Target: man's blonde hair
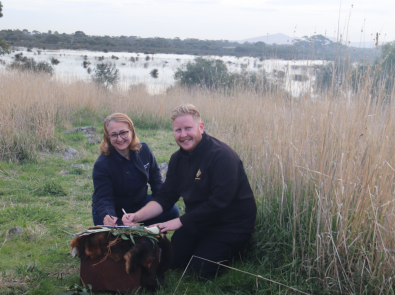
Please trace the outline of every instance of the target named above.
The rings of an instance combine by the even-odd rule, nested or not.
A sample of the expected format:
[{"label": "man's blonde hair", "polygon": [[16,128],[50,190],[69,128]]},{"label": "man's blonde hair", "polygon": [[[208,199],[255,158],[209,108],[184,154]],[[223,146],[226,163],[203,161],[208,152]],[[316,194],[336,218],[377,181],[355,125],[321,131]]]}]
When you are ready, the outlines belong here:
[{"label": "man's blonde hair", "polygon": [[174,109],[172,112],[172,114],[171,118],[173,121],[178,117],[188,115],[192,115],[193,119],[197,122],[200,122],[201,118],[201,116],[199,112],[195,106],[191,104],[182,104]]}]

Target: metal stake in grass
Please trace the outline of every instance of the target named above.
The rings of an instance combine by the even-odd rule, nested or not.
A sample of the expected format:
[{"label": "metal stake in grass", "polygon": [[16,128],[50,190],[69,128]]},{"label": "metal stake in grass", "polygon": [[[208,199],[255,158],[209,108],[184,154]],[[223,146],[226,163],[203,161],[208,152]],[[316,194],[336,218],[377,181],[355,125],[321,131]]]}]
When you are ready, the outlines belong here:
[{"label": "metal stake in grass", "polygon": [[303,294],[310,295],[309,293],[306,293],[297,289],[278,282],[265,278],[259,275],[257,275],[244,271],[225,265],[220,263],[209,260],[204,258],[193,255],[187,265],[181,277],[173,294],[173,295],[177,293],[176,292],[180,284],[182,279],[188,268],[191,261],[194,257],[213,263],[227,268],[241,272],[255,277],[258,278],[271,282],[285,287],[291,289],[295,291]]}]

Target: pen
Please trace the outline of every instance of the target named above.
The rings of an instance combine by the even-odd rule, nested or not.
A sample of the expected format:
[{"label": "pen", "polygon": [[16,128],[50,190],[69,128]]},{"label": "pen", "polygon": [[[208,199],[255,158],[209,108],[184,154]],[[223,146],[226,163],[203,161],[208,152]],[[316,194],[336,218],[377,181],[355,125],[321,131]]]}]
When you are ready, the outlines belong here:
[{"label": "pen", "polygon": [[109,216],[113,221],[114,219],[111,215],[107,208],[105,208]]},{"label": "pen", "polygon": [[127,219],[130,220],[129,217],[124,209],[122,208],[123,213],[125,214]]}]

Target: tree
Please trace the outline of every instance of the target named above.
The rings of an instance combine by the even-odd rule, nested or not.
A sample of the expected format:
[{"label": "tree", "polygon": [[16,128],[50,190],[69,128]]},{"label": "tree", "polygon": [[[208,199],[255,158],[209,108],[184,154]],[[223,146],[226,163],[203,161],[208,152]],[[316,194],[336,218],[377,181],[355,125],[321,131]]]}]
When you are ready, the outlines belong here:
[{"label": "tree", "polygon": [[229,73],[225,63],[221,60],[208,59],[206,58],[198,57],[194,59],[194,62],[189,62],[182,68],[178,68],[174,76],[180,83],[189,86],[196,85],[200,85],[209,88],[217,87],[222,85],[226,85],[229,80]]},{"label": "tree", "polygon": [[367,84],[371,87],[370,90],[372,97],[376,97],[379,95],[384,95],[390,98],[395,87],[394,79],[395,73],[395,41],[384,44],[382,48],[381,55],[379,58],[377,58],[373,64],[367,64],[363,63],[356,66],[354,70],[352,71],[351,80],[353,88],[357,93],[360,88],[364,88]]},{"label": "tree", "polygon": [[266,75],[264,71],[258,74],[244,70],[239,73],[230,73],[225,63],[221,60],[207,59],[208,58],[196,57],[193,63],[189,62],[181,68],[178,68],[174,76],[181,84],[188,86],[192,86],[196,85],[211,89],[230,90],[240,88],[253,89],[257,91],[267,91],[271,86],[269,82],[266,78]]},{"label": "tree", "polygon": [[383,70],[388,73],[393,72],[395,67],[395,41],[392,42],[388,43],[386,43],[382,48],[381,59],[376,62],[378,65],[378,63],[382,65]]},{"label": "tree", "polygon": [[[10,53],[9,46],[1,37],[0,40],[0,56],[6,54],[6,53]],[[3,17],[2,10],[3,5],[2,4],[0,0],[0,18]]]},{"label": "tree", "polygon": [[102,86],[107,89],[108,89],[109,85],[114,86],[118,83],[119,79],[119,71],[116,67],[115,64],[107,63],[101,63],[96,65],[96,70],[95,68],[94,73],[92,76],[92,80],[96,83]]},{"label": "tree", "polygon": [[51,44],[56,44],[62,39],[56,35],[52,34],[48,34],[45,39],[45,42]]}]

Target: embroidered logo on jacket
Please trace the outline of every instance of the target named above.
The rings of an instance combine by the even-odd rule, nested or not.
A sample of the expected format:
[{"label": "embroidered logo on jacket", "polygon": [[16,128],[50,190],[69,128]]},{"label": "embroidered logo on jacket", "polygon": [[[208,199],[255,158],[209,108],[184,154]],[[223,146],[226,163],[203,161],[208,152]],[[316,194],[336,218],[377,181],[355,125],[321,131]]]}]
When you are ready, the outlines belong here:
[{"label": "embroidered logo on jacket", "polygon": [[144,165],[144,167],[146,170],[149,166],[149,163],[148,163]]},{"label": "embroidered logo on jacket", "polygon": [[200,180],[199,175],[200,177],[201,173],[200,169],[199,169],[196,175],[196,178],[194,179]]}]

